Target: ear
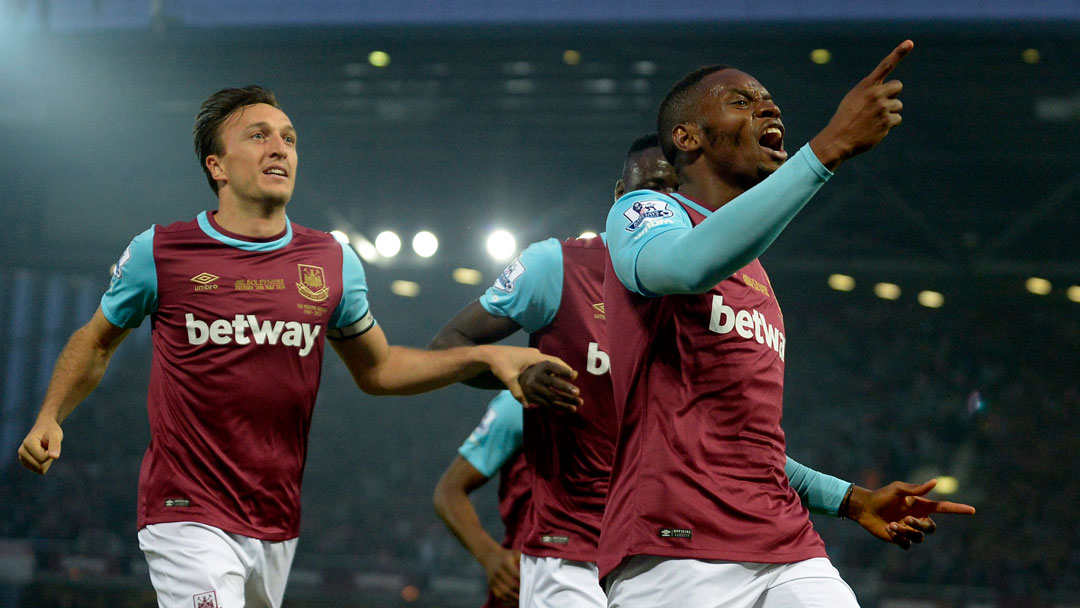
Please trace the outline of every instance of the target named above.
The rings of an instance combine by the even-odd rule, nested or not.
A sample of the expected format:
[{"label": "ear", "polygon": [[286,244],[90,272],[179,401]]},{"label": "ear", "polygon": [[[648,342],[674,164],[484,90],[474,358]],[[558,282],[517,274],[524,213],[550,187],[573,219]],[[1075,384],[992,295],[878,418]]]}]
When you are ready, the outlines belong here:
[{"label": "ear", "polygon": [[626,192],[624,180],[620,178],[616,183],[614,191],[614,197],[616,201],[623,196]]},{"label": "ear", "polygon": [[220,158],[216,155],[208,155],[205,161],[205,165],[211,176],[211,177],[217,181],[223,182],[227,181],[225,169],[221,163]]},{"label": "ear", "polygon": [[672,130],[672,139],[673,143],[677,149],[683,152],[691,152],[696,151],[701,148],[702,136],[701,130],[698,126],[691,124],[678,124]]}]

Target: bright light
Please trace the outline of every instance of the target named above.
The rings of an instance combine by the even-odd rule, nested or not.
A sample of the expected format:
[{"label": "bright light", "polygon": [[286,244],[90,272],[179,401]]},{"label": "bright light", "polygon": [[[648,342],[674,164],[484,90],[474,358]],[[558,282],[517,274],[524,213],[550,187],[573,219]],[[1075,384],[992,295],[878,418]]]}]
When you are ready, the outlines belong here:
[{"label": "bright light", "polygon": [[944,303],[944,296],[940,293],[935,291],[926,290],[919,292],[916,300],[922,305],[929,308],[940,308]]},{"label": "bright light", "polygon": [[1030,293],[1038,295],[1046,295],[1050,293],[1052,288],[1050,281],[1042,278],[1032,277],[1026,280],[1026,288]]},{"label": "bright light", "polygon": [[958,491],[959,487],[958,481],[955,477],[949,476],[940,476],[936,478],[938,482],[934,489],[935,492],[945,495],[953,494]]},{"label": "bright light", "polygon": [[1021,53],[1021,57],[1024,62],[1030,64],[1035,64],[1039,62],[1041,58],[1040,52],[1036,49],[1032,48],[1028,48]]},{"label": "bright light", "polygon": [[646,60],[634,62],[633,69],[638,74],[648,76],[656,73],[658,67],[655,62]]},{"label": "bright light", "polygon": [[901,294],[901,290],[898,285],[890,283],[881,282],[874,285],[874,293],[880,298],[888,300],[897,300]]},{"label": "bright light", "polygon": [[396,280],[391,283],[391,291],[396,295],[407,297],[416,297],[420,292],[420,288],[419,284],[411,281],[401,280]]},{"label": "bright light", "polygon": [[438,249],[438,239],[434,234],[428,231],[421,231],[416,234],[412,241],[412,246],[415,253],[420,256],[426,258],[430,257],[435,254]]},{"label": "bright light", "polygon": [[363,261],[371,263],[378,259],[379,255],[375,245],[363,237],[357,239],[354,247],[357,252]]},{"label": "bright light", "polygon": [[488,253],[497,260],[503,261],[511,259],[516,252],[516,240],[510,233],[504,230],[495,230],[487,239],[486,246]]},{"label": "bright light", "polygon": [[390,64],[390,57],[388,53],[381,51],[374,51],[369,54],[368,59],[369,62],[372,66],[380,68],[385,67]]},{"label": "bright light", "polygon": [[831,60],[831,53],[828,49],[818,48],[820,49],[815,49],[811,52],[810,57],[811,61],[816,64],[821,65],[829,63]]},{"label": "bright light", "polygon": [[483,279],[481,272],[477,270],[468,268],[458,268],[453,271],[452,276],[453,280],[461,284],[472,285],[476,285],[481,283]]},{"label": "bright light", "polygon": [[396,233],[389,231],[384,231],[377,236],[375,242],[375,248],[379,255],[386,257],[392,257],[398,254],[401,248],[401,241]]},{"label": "bright light", "polygon": [[338,230],[334,230],[329,233],[334,239],[340,243],[345,244],[349,244],[350,240],[347,234]]},{"label": "bright light", "polygon": [[855,285],[855,281],[853,277],[841,274],[833,274],[828,277],[828,285],[833,289],[846,292],[854,290]]},{"label": "bright light", "polygon": [[584,239],[591,238],[598,236],[597,233],[590,231],[584,231],[578,238]]},{"label": "bright light", "polygon": [[579,51],[570,49],[571,50],[566,50],[563,54],[563,61],[568,65],[578,65],[581,60],[581,54]]},{"label": "bright light", "polygon": [[1080,286],[1074,285],[1069,287],[1066,294],[1068,299],[1074,302],[1080,303]]}]

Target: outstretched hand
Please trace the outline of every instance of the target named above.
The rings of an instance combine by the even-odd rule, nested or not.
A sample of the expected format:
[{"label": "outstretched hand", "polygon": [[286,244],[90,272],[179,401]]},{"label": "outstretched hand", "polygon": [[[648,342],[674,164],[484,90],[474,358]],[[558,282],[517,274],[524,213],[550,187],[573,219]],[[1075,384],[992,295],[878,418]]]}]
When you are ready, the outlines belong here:
[{"label": "outstretched hand", "polygon": [[[529,403],[524,394],[518,377],[528,368],[536,364],[544,364],[549,366],[553,374],[572,380],[577,377],[577,372],[559,358],[541,353],[538,349],[506,346],[477,347],[493,349],[493,355],[489,361],[491,371],[507,388],[514,397],[525,406]],[[572,410],[576,408],[576,404],[569,404],[558,401],[551,404],[556,406]]]},{"label": "outstretched hand", "polygon": [[830,122],[809,144],[824,166],[833,171],[844,161],[876,146],[893,128],[901,123],[902,102],[897,98],[903,87],[899,80],[884,81],[900,62],[913,48],[913,41],[905,40],[887,56],[843,98]]},{"label": "outstretched hand", "polygon": [[582,404],[582,400],[579,396],[579,389],[570,382],[576,375],[570,370],[546,361],[530,366],[521,373],[519,380],[527,405],[554,408],[573,411]]},{"label": "outstretched hand", "polygon": [[923,497],[936,486],[937,480],[933,479],[920,485],[895,481],[882,488],[872,491],[855,486],[849,499],[848,516],[877,538],[907,549],[914,543],[921,543],[926,535],[936,532],[936,524],[929,516],[933,514],[975,514],[975,507],[955,502],[930,500]]},{"label": "outstretched hand", "polygon": [[45,474],[51,466],[53,461],[60,457],[63,432],[59,424],[54,421],[39,419],[35,425],[24,439],[18,451],[18,456],[21,463],[28,469],[39,474]]}]

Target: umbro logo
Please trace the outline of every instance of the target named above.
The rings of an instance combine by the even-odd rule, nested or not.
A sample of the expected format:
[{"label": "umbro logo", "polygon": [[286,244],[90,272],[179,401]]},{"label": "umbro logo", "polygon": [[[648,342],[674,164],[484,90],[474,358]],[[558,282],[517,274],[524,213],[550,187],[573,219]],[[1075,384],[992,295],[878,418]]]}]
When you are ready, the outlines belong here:
[{"label": "umbro logo", "polygon": [[594,319],[606,320],[605,311],[605,303],[601,302],[591,304],[591,306],[595,311],[594,315]]},{"label": "umbro logo", "polygon": [[216,290],[219,286],[213,283],[221,277],[207,272],[203,272],[191,278],[190,281],[196,283],[195,291],[205,291]]}]

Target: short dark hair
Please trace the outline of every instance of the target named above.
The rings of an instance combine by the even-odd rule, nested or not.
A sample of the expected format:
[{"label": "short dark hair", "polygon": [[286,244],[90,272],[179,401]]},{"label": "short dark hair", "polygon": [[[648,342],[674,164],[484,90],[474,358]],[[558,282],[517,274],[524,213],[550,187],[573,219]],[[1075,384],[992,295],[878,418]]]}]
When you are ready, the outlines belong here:
[{"label": "short dark hair", "polygon": [[235,111],[246,106],[262,103],[281,109],[272,91],[256,85],[240,88],[228,88],[220,90],[208,97],[201,105],[194,124],[193,133],[195,150],[210,186],[216,194],[219,186],[206,166],[206,158],[211,155],[220,155],[223,151],[223,146],[219,136],[220,125]]},{"label": "short dark hair", "polygon": [[635,154],[647,149],[655,147],[659,147],[659,139],[656,133],[649,133],[639,137],[633,141],[626,154],[626,158],[628,159]]},{"label": "short dark hair", "polygon": [[671,133],[676,125],[698,121],[700,117],[695,114],[696,104],[696,97],[692,94],[696,86],[705,78],[714,73],[728,69],[736,69],[731,66],[723,64],[717,64],[699,68],[686,75],[671,88],[661,103],[658,111],[657,126],[660,146],[666,159],[677,169],[681,166],[677,161],[679,156],[678,151],[674,144]]}]

